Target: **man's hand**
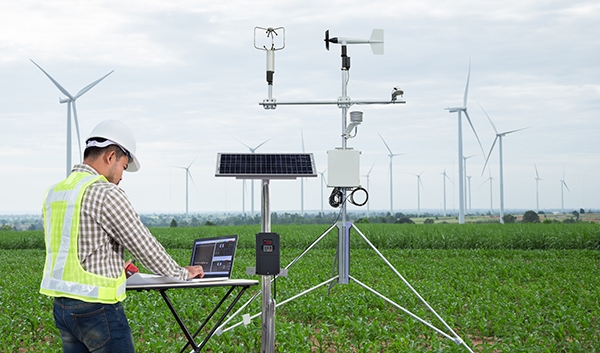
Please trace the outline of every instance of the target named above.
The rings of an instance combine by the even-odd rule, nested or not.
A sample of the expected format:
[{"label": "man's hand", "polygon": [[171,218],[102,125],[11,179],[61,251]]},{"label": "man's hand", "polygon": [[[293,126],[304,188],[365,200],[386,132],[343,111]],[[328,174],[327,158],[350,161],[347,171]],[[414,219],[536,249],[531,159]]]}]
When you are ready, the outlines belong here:
[{"label": "man's hand", "polygon": [[188,270],[189,274],[189,279],[198,278],[202,278],[204,275],[204,271],[202,266],[186,266],[185,268]]}]

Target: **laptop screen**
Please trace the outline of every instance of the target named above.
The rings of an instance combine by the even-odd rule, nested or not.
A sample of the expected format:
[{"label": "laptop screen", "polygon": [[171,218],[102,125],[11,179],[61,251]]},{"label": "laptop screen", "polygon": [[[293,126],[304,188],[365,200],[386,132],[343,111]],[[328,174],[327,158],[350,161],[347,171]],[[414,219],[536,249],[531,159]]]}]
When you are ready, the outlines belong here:
[{"label": "laptop screen", "polygon": [[238,239],[237,235],[224,236],[196,239],[194,242],[190,265],[195,266],[202,265],[204,270],[204,278],[214,278],[221,277],[230,278]]}]

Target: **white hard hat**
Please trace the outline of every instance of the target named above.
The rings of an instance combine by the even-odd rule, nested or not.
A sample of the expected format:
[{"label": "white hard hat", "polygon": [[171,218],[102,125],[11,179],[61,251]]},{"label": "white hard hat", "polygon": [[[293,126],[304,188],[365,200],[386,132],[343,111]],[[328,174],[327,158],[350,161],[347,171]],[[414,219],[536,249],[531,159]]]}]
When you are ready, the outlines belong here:
[{"label": "white hard hat", "polygon": [[97,125],[92,131],[86,142],[93,138],[101,138],[109,140],[112,142],[107,145],[115,144],[121,147],[124,151],[130,155],[130,161],[126,170],[130,172],[135,172],[139,170],[140,164],[136,156],[136,141],[134,136],[129,127],[122,122],[117,120],[105,120]]}]

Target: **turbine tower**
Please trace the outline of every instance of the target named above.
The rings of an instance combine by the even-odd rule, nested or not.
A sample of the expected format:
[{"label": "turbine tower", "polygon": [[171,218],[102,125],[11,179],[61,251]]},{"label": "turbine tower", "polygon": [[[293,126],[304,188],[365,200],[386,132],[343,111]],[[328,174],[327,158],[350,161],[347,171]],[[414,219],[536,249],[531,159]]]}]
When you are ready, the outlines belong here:
[{"label": "turbine tower", "polygon": [[186,223],[188,222],[189,216],[189,179],[191,179],[195,187],[195,181],[194,183],[193,178],[189,170],[193,163],[194,163],[198,156],[196,156],[192,162],[186,167],[179,166],[175,166],[175,168],[185,169],[186,173]]},{"label": "turbine tower", "polygon": [[536,207],[538,215],[539,213],[539,190],[538,185],[540,180],[544,180],[539,177],[538,169],[537,171],[537,166],[534,164],[536,175],[535,179],[536,181]]},{"label": "turbine tower", "polygon": [[465,179],[463,175],[464,171],[463,166],[463,150],[462,127],[462,113],[464,113],[476,137],[482,151],[482,154],[485,156],[481,143],[467,112],[467,101],[471,67],[471,63],[469,60],[469,69],[463,100],[463,104],[461,107],[445,108],[450,113],[458,112],[458,154],[459,186],[459,224],[464,224],[465,208],[465,196],[464,189]]},{"label": "turbine tower", "polygon": [[504,223],[503,217],[504,215],[504,193],[503,170],[503,150],[502,145],[503,137],[511,133],[517,132],[528,128],[524,128],[503,132],[498,132],[494,124],[489,116],[482,106],[479,104],[481,108],[490,122],[496,134],[496,136],[491,147],[485,162],[482,174],[486,166],[490,156],[497,141],[498,141],[499,151],[499,174],[500,196],[500,223]]},{"label": "turbine tower", "polygon": [[564,188],[565,188],[570,192],[565,180],[565,172],[563,168],[563,179],[560,180],[561,186],[561,211],[563,215],[564,213]]},{"label": "turbine tower", "polygon": [[[375,164],[375,161],[373,164],[366,175],[363,175],[366,177],[367,181],[367,193],[371,192],[370,191],[370,174]],[[367,202],[367,218],[371,217],[370,216],[370,208],[368,200]]]},{"label": "turbine tower", "polygon": [[388,156],[390,159],[390,163],[389,167],[390,171],[390,214],[393,215],[393,172],[392,174],[393,168],[393,157],[401,155],[403,155],[403,153],[398,154],[394,154],[386,142],[380,134],[378,133],[379,136],[385,145],[387,149],[389,152]]},{"label": "turbine tower", "polygon": [[[234,139],[243,145],[248,148],[251,153],[255,153],[256,150],[267,142],[273,139],[275,137],[273,137],[264,141],[255,147],[253,148],[235,138]],[[252,178],[251,183],[251,216],[254,217],[254,181]],[[245,179],[243,182],[242,194],[243,192],[242,203],[243,203],[242,208],[242,212],[245,217]]]},{"label": "turbine tower", "polygon": [[40,69],[67,98],[60,98],[59,103],[67,103],[67,135],[66,148],[67,152],[66,159],[66,176],[70,174],[72,166],[71,158],[72,148],[71,135],[72,137],[71,126],[71,110],[73,110],[74,119],[78,142],[80,156],[80,160],[83,160],[82,152],[78,116],[77,118],[76,100],[100,82],[114,71],[114,69],[99,79],[84,87],[74,96],[71,94],[43,69],[36,63],[30,59],[31,62]]}]

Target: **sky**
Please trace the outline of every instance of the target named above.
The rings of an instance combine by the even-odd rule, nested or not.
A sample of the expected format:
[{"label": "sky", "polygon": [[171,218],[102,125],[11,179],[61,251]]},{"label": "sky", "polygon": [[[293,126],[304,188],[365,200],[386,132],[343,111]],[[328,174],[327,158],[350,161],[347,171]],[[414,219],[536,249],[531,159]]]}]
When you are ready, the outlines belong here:
[{"label": "sky", "polygon": [[[366,188],[369,169],[369,211],[390,211],[390,158],[379,133],[394,153],[403,154],[393,158],[393,212],[421,209],[441,212],[444,206],[443,171],[447,172],[446,205],[448,212],[458,210],[458,117],[443,108],[461,106],[470,64],[468,112],[484,151],[463,116],[463,143],[471,189],[470,208],[498,212],[500,196],[498,144],[483,169],[496,134],[481,105],[500,132],[526,128],[503,138],[505,209],[536,209],[536,168],[539,174],[539,209],[568,211],[600,208],[600,4],[596,1],[327,1],[126,1],[24,1],[0,3],[0,214],[40,213],[45,189],[66,177],[66,105],[58,102],[65,97],[30,60],[34,60],[72,94],[114,69],[113,73],[77,100],[81,140],[85,140],[95,125],[106,119],[119,119],[130,127],[136,138],[140,172],[124,174],[121,184],[139,213],[182,213],[186,211],[185,169],[189,165],[189,213],[260,211],[260,181],[254,182],[254,205],[249,180],[243,197],[243,181],[215,176],[217,153],[243,153],[266,141],[256,153],[302,153],[313,153],[318,172],[327,170],[327,151],[341,147],[342,115],[338,106],[281,106],[269,111],[257,104],[267,97],[266,54],[253,46],[265,42],[265,32],[254,27],[284,27],[276,41],[286,47],[276,52],[273,97],[279,101],[335,100],[342,95],[340,46],[333,44],[327,52],[323,39],[327,28],[331,36],[369,39],[372,29],[384,29],[385,55],[374,55],[367,44],[348,45],[348,55],[352,58],[347,92],[351,99],[389,99],[393,87],[402,87],[406,104],[354,106],[349,111],[362,110],[365,119],[347,146],[360,151],[361,184]],[[301,180],[271,180],[269,186],[271,212],[301,211]],[[325,187],[322,199],[320,177],[304,180],[304,211],[317,211],[333,212],[326,200],[332,188]],[[80,162],[76,134],[73,130],[72,161]],[[367,206],[349,206],[349,210],[366,210]],[[416,174],[421,174],[420,200]],[[567,184],[562,199],[560,179]]]}]

